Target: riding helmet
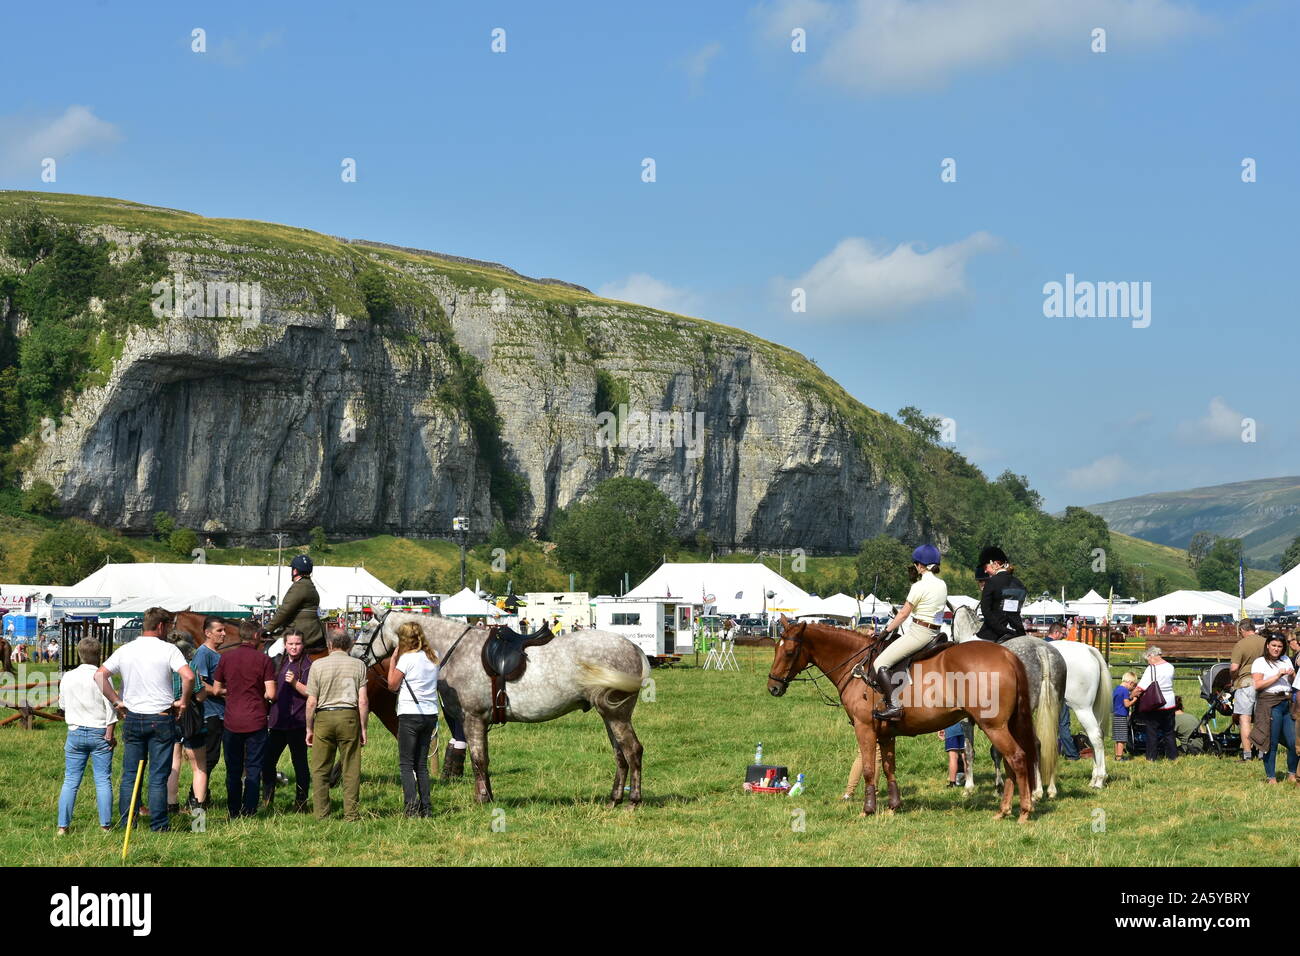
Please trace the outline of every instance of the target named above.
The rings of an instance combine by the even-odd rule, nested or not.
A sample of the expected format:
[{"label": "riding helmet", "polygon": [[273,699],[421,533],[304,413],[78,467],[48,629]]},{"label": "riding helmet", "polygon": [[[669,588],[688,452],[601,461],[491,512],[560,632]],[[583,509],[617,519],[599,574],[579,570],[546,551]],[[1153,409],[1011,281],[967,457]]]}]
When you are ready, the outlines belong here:
[{"label": "riding helmet", "polygon": [[293,557],[289,567],[304,576],[310,576],[313,569],[313,563],[310,557],[303,554]]},{"label": "riding helmet", "polygon": [[994,561],[1001,563],[1008,563],[1009,559],[1002,549],[994,545],[990,545],[985,547],[981,552],[977,563],[981,568]]},{"label": "riding helmet", "polygon": [[940,552],[934,545],[928,544],[924,544],[917,547],[912,554],[912,558],[913,562],[925,565],[935,565],[940,563],[941,559]]}]

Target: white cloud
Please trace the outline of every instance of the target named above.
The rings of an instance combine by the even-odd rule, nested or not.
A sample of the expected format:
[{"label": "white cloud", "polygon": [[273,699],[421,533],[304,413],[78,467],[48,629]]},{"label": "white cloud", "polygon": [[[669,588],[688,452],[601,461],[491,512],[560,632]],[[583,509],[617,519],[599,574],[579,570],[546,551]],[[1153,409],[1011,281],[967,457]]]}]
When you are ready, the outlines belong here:
[{"label": "white cloud", "polygon": [[84,149],[109,145],[122,139],[122,135],[116,126],[95,116],[91,108],[73,104],[60,115],[52,118],[0,117],[0,174],[39,178],[42,160],[48,157],[58,160]]},{"label": "white cloud", "polygon": [[1216,396],[1210,400],[1208,414],[1202,418],[1181,423],[1177,429],[1178,436],[1185,442],[1199,443],[1240,442],[1242,438],[1243,421],[1244,415],[1228,406],[1222,397]]},{"label": "white cloud", "polygon": [[846,238],[801,276],[795,280],[777,279],[774,283],[788,304],[793,288],[802,288],[806,295],[806,313],[798,313],[788,310],[791,317],[819,319],[851,317],[892,318],[905,310],[960,296],[966,293],[965,266],[972,256],[996,249],[999,240],[982,230],[962,240],[921,252],[913,241],[901,243],[892,249],[855,237]]},{"label": "white cloud", "polygon": [[1206,28],[1210,20],[1188,5],[1170,0],[877,0],[855,0],[838,6],[816,0],[777,0],[761,5],[755,12],[768,43],[787,42],[794,26],[808,30],[808,56],[815,59],[814,70],[825,81],[860,92],[942,88],[957,74],[999,67],[1032,56],[1064,56],[1089,53],[1093,28],[1106,29],[1108,51],[1130,51]]},{"label": "white cloud", "polygon": [[1114,454],[1099,458],[1087,465],[1066,471],[1066,483],[1075,489],[1087,491],[1107,488],[1117,484],[1131,475],[1133,471],[1125,460]]},{"label": "white cloud", "polygon": [[680,289],[644,273],[636,273],[619,280],[604,284],[597,289],[597,294],[605,298],[643,305],[669,312],[688,315],[699,309],[698,297],[686,290]]},{"label": "white cloud", "polygon": [[711,66],[713,61],[722,50],[722,45],[717,42],[713,42],[692,53],[682,61],[682,66],[693,85],[701,81]]}]

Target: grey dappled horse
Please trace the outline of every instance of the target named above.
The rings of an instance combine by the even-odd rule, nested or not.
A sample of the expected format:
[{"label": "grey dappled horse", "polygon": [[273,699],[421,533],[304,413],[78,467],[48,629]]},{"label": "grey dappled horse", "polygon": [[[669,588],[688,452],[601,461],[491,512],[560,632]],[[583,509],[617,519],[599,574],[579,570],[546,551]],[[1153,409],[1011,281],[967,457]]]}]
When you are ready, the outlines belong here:
[{"label": "grey dappled horse", "polygon": [[[554,637],[548,644],[527,648],[528,664],[523,676],[507,685],[509,704],[506,720],[529,723],[548,721],[572,711],[595,708],[603,720],[618,764],[608,806],[613,807],[623,802],[625,782],[630,781],[629,803],[635,808],[641,801],[642,747],[630,720],[650,663],[639,648],[623,636],[603,631],[585,629]],[[447,711],[463,721],[476,781],[476,798],[481,804],[494,800],[488,770],[487,734],[492,714],[491,683],[480,658],[488,633],[488,628],[419,613],[391,612],[384,616],[379,634],[373,631],[355,645],[353,653],[368,665],[386,659],[397,646],[397,628],[412,621],[420,625],[439,659],[439,692]]]},{"label": "grey dappled horse", "polygon": [[[1043,796],[1045,786],[1048,797],[1056,797],[1057,750],[1060,710],[1067,686],[1067,667],[1062,655],[1056,652],[1054,644],[1035,637],[1017,637],[1002,643],[1020,659],[1029,677],[1030,701],[1034,714],[1034,727],[1039,753],[1035,765],[1035,800]],[[980,619],[974,606],[961,606],[954,611],[952,626],[953,640],[959,643],[979,639],[975,636],[980,626]],[[968,793],[974,789],[973,761],[974,751],[973,737],[974,725],[969,719],[965,724],[965,754],[966,772],[965,787]],[[994,760],[997,783],[1001,777],[1000,757],[994,751]]]}]

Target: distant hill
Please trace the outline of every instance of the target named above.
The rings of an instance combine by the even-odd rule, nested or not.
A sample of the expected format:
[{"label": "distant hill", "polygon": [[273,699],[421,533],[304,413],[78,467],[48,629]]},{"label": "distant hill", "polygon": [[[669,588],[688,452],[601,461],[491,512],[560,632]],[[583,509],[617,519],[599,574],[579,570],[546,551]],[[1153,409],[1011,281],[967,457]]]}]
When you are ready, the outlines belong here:
[{"label": "distant hill", "polygon": [[1240,482],[1173,492],[1162,492],[1086,506],[1088,510],[1105,518],[1111,530],[1156,543],[1184,549],[1197,531],[1208,531],[1220,536],[1242,538],[1247,561],[1257,568],[1279,568],[1279,557],[1300,532],[1300,477],[1293,476]]}]

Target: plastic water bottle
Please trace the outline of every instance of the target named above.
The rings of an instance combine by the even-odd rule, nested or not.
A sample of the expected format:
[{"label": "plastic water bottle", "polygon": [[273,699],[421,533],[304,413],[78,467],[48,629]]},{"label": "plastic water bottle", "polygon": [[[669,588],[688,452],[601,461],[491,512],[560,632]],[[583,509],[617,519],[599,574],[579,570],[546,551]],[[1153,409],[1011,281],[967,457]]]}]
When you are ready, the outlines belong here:
[{"label": "plastic water bottle", "polygon": [[761,765],[763,760],[763,749],[761,741],[757,745],[754,760],[754,765]]},{"label": "plastic water bottle", "polygon": [[789,796],[795,796],[803,793],[805,788],[805,776],[802,772],[797,774],[796,782],[794,784],[790,789],[788,793]]},{"label": "plastic water bottle", "polygon": [[783,776],[779,783],[779,787],[787,790],[790,786],[788,779],[788,777]]}]

